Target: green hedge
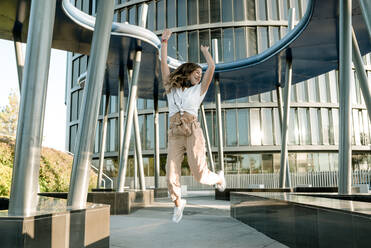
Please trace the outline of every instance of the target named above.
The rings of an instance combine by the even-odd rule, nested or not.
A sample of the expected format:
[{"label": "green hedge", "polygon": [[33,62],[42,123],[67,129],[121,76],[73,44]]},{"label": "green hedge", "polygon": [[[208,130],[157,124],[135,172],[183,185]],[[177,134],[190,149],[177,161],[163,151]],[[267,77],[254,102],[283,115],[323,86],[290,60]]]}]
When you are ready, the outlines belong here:
[{"label": "green hedge", "polygon": [[[39,178],[40,192],[67,192],[69,187],[69,183],[72,165],[73,157],[66,153],[49,148],[42,148],[40,163],[40,173]],[[0,136],[0,196],[9,197],[12,174],[15,141],[11,138]],[[96,187],[97,176],[91,169],[90,176],[89,189]]]}]

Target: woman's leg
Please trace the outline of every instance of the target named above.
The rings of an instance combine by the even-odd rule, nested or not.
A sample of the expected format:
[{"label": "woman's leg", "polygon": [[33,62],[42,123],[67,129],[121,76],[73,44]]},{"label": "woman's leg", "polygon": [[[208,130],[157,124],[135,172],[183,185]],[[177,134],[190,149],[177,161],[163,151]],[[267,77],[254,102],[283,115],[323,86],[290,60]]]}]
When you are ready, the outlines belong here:
[{"label": "woman's leg", "polygon": [[184,158],[185,147],[184,143],[185,143],[185,136],[178,136],[168,135],[168,151],[166,168],[166,172],[168,188],[172,200],[176,206],[179,206],[181,198],[181,186],[180,182],[181,172],[181,164]]},{"label": "woman's leg", "polygon": [[192,124],[192,135],[187,138],[187,157],[190,168],[193,175],[197,181],[203,184],[211,185],[220,184],[222,183],[222,178],[217,174],[209,170],[207,164],[205,150],[205,142],[202,130],[198,122]]}]

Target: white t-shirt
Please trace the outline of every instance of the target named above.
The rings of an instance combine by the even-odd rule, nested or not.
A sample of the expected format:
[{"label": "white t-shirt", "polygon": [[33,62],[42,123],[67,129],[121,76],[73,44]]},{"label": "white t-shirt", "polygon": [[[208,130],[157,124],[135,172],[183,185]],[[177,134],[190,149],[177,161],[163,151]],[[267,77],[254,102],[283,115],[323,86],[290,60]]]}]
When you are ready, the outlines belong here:
[{"label": "white t-shirt", "polygon": [[182,90],[182,88],[172,88],[171,92],[167,94],[168,105],[169,111],[169,117],[173,116],[176,112],[187,112],[197,117],[198,115],[198,109],[206,94],[206,92],[200,96],[201,90],[201,83],[196,85]]}]

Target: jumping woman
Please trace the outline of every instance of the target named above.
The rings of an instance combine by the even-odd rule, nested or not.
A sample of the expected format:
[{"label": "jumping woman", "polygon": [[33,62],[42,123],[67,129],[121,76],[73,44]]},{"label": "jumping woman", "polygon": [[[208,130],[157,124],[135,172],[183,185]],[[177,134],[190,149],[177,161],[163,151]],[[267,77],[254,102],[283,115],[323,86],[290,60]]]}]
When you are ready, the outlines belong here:
[{"label": "jumping woman", "polygon": [[216,174],[208,169],[205,152],[205,142],[200,124],[197,120],[198,110],[205,96],[213,77],[215,66],[213,59],[209,51],[209,47],[201,45],[201,52],[209,65],[202,79],[202,69],[197,63],[184,63],[170,73],[167,61],[167,42],[171,35],[171,30],[165,30],[162,35],[161,48],[161,66],[163,85],[167,96],[169,111],[170,125],[168,133],[168,151],[166,169],[168,188],[171,198],[175,205],[174,212],[172,220],[177,224],[182,218],[184,208],[186,204],[186,200],[181,198],[181,186],[180,182],[181,174],[181,164],[184,158],[184,153],[187,152],[187,156],[190,169],[193,175],[198,182],[209,185],[215,185],[218,190],[224,191],[226,184],[223,171],[220,171]]}]

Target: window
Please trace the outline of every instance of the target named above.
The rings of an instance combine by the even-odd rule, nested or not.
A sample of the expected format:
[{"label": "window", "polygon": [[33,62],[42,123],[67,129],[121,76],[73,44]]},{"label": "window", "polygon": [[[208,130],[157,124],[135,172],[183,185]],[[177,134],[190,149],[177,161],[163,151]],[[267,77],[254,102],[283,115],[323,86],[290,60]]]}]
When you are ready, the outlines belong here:
[{"label": "window", "polygon": [[308,109],[304,108],[298,108],[299,121],[300,129],[300,144],[307,145],[311,144],[310,143],[310,129],[309,122]]},{"label": "window", "polygon": [[[218,60],[219,62],[222,61],[222,51],[223,53],[222,48],[221,33],[221,29],[217,29],[215,30],[211,30],[211,40],[217,39],[218,47]],[[213,56],[214,58],[214,54],[212,54]]]},{"label": "window", "polygon": [[235,109],[225,110],[226,115],[225,113],[226,133],[226,145],[229,146],[237,146],[237,135],[236,124],[237,126],[236,119],[236,111]]},{"label": "window", "polygon": [[278,20],[278,1],[276,0],[268,0],[269,10],[269,19],[274,20]]},{"label": "window", "polygon": [[266,4],[266,0],[257,0],[258,8],[258,14],[259,20],[267,20],[267,12],[266,14],[267,9]]},{"label": "window", "polygon": [[197,63],[199,60],[199,52],[198,37],[198,31],[188,32],[188,40],[189,44],[188,51],[188,57],[190,62],[192,62]]},{"label": "window", "polygon": [[210,15],[211,23],[220,22],[220,0],[210,0]]},{"label": "window", "polygon": [[311,127],[311,131],[312,137],[311,135],[312,140],[312,144],[315,145],[319,145],[320,143],[320,132],[319,134],[320,127],[318,113],[319,109],[314,108],[310,108],[310,117],[311,123],[310,121]]},{"label": "window", "polygon": [[257,39],[256,28],[254,27],[247,27],[247,37],[248,45],[247,43],[248,51],[248,56],[253,56],[257,54]]},{"label": "window", "polygon": [[209,8],[211,12],[211,10],[208,5],[208,0],[199,0],[199,23],[201,24],[208,23],[209,21]]},{"label": "window", "polygon": [[329,116],[329,112],[327,108],[321,108],[322,130],[322,137],[323,137],[322,141],[324,145],[329,145],[330,135],[330,125]]},{"label": "window", "polygon": [[155,1],[150,1],[148,5],[148,10],[147,19],[148,17],[147,24],[147,28],[152,31],[154,31],[156,26],[156,22],[155,24],[156,18]]},{"label": "window", "polygon": [[234,60],[234,47],[233,32],[233,28],[228,28],[223,30],[223,53],[224,57],[223,61],[225,62],[229,62]]},{"label": "window", "polygon": [[290,117],[288,131],[288,144],[293,145],[298,145],[299,143],[299,131],[298,122],[297,109],[291,107],[289,117]]},{"label": "window", "polygon": [[255,5],[255,0],[246,0],[247,17],[248,20],[256,20]]},{"label": "window", "polygon": [[157,3],[157,30],[163,30],[165,27],[165,5],[164,0],[158,0]]},{"label": "window", "polygon": [[238,112],[238,131],[239,145],[243,146],[244,145],[249,145],[249,139],[248,135],[249,129],[249,122],[248,124],[249,118],[249,110],[247,109],[239,109]]},{"label": "window", "polygon": [[233,5],[234,17],[234,21],[243,21],[245,18],[245,8],[244,4],[245,0],[233,0]]},{"label": "window", "polygon": [[250,109],[250,124],[251,130],[250,128],[251,140],[251,145],[261,145],[261,134],[260,115],[260,110],[258,109]]},{"label": "window", "polygon": [[197,0],[188,0],[188,5],[187,3],[188,11],[188,25],[194,25],[198,23],[197,20]]},{"label": "window", "polygon": [[187,12],[186,5],[186,1],[184,0],[178,0],[177,3],[177,26],[179,27],[186,26],[187,24],[187,15],[186,10]]},{"label": "window", "polygon": [[267,27],[258,27],[259,43],[259,53],[263,52],[265,50],[269,47],[268,44],[268,36]]},{"label": "window", "polygon": [[231,0],[222,0],[222,21],[224,22],[228,22],[232,21],[232,4]]},{"label": "window", "polygon": [[235,28],[235,41],[236,55],[236,59],[241,59],[246,58],[247,54],[246,47],[246,39],[245,28],[243,27],[241,28]]},{"label": "window", "polygon": [[181,32],[183,33],[178,33],[177,38],[178,56],[177,56],[179,60],[186,61],[188,60],[188,55],[187,57],[188,52],[187,45],[187,37],[185,32]]},{"label": "window", "polygon": [[130,8],[129,11],[129,23],[135,25],[137,24],[137,17],[136,6],[134,6]]},{"label": "window", "polygon": [[161,113],[160,115],[159,113],[159,136],[160,140],[159,141],[160,147],[161,149],[165,149],[166,147],[166,129],[167,131],[166,124],[166,115],[165,113]]},{"label": "window", "polygon": [[273,145],[273,128],[272,109],[270,108],[263,108],[261,109],[262,113],[262,141],[263,145]]},{"label": "window", "polygon": [[[209,30],[201,30],[200,32],[199,30],[199,35],[200,45],[209,46],[210,48],[210,41],[209,41],[210,39]],[[200,61],[201,63],[205,63],[206,61],[203,55],[200,55]]]},{"label": "window", "polygon": [[145,145],[145,149],[153,149],[154,147],[154,122],[153,115],[151,114],[147,115],[146,116],[146,134]]},{"label": "window", "polygon": [[176,13],[175,0],[168,0],[166,1],[167,7],[166,11],[167,17],[167,27],[170,28],[176,27]]}]

